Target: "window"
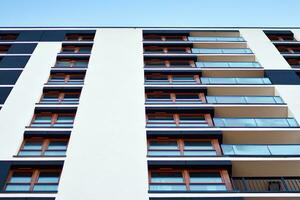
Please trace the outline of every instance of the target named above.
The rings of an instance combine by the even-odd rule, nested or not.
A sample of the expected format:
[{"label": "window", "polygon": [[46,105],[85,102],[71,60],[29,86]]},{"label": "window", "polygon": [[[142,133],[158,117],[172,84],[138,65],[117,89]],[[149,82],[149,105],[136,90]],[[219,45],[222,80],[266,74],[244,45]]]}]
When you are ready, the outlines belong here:
[{"label": "window", "polygon": [[144,46],[144,53],[175,53],[179,54],[182,53],[191,53],[191,48],[189,47],[182,47],[178,46],[180,47],[172,46],[168,47],[164,46]]},{"label": "window", "polygon": [[88,64],[88,60],[84,59],[76,59],[62,58],[58,58],[58,59],[55,64],[54,68],[87,68]]},{"label": "window", "polygon": [[192,191],[203,192],[228,191],[232,190],[232,188],[227,170],[170,170],[162,169],[160,170],[150,170],[149,175],[149,190],[152,192],[185,192]]},{"label": "window", "polygon": [[297,127],[299,126],[297,122],[294,118],[214,118],[213,120],[216,127]]},{"label": "window", "polygon": [[148,140],[148,156],[203,156],[212,156],[221,155],[221,152],[218,140],[216,139],[175,139],[167,138],[163,137],[165,138],[153,138]]},{"label": "window", "polygon": [[9,173],[4,190],[6,192],[57,192],[58,185],[60,177],[61,171],[62,170],[49,170],[29,169],[23,170],[19,169],[21,170],[11,170]]},{"label": "window", "polygon": [[183,35],[166,35],[150,34],[144,34],[143,38],[144,38],[145,41],[185,41],[187,40],[187,36]]},{"label": "window", "polygon": [[300,47],[298,44],[297,46],[293,45],[276,45],[276,47],[280,53],[285,54],[299,54],[300,52]]},{"label": "window", "polygon": [[294,37],[294,34],[290,31],[265,31],[265,33],[270,40],[273,41],[279,42],[282,41],[296,41]]},{"label": "window", "polygon": [[93,41],[94,38],[94,34],[79,34],[73,33],[71,34],[66,34],[65,39],[65,40],[70,41]]},{"label": "window", "polygon": [[195,62],[192,60],[167,60],[155,59],[151,59],[149,60],[145,60],[145,68],[155,68],[166,67],[183,68],[194,68],[195,66]]},{"label": "window", "polygon": [[37,113],[39,114],[35,114],[32,120],[30,127],[36,127],[40,128],[47,127],[53,127],[70,128],[73,126],[74,118],[75,118],[75,114],[65,113]]},{"label": "window", "polygon": [[73,85],[82,85],[84,81],[84,74],[76,74],[58,73],[54,73],[52,74],[51,74],[47,83],[47,84],[52,85],[62,85],[66,84]]},{"label": "window", "polygon": [[66,92],[52,91],[48,91],[50,92],[45,92],[42,96],[40,102],[42,104],[78,104],[79,102],[80,92]]},{"label": "window", "polygon": [[156,74],[147,74],[145,77],[145,84],[148,85],[154,84],[155,85],[165,84],[184,85],[189,85],[200,84],[200,79],[199,75],[190,74],[182,75],[174,75]]},{"label": "window", "polygon": [[18,36],[18,34],[12,34],[6,33],[8,34],[2,33],[0,33],[0,40],[16,40]]},{"label": "window", "polygon": [[164,127],[208,127],[213,126],[213,125],[210,114],[177,114],[159,113],[155,113],[153,114],[147,114],[147,127],[151,128]]},{"label": "window", "polygon": [[9,51],[10,45],[0,45],[0,54],[1,54],[7,53],[8,49]]},{"label": "window", "polygon": [[180,104],[181,103],[188,104],[193,103],[191,104],[198,103],[204,103],[206,102],[204,93],[171,93],[157,92],[153,92],[151,93],[147,93],[146,96],[146,103],[154,104],[169,103],[176,103]]},{"label": "window", "polygon": [[87,54],[91,53],[92,46],[81,46],[67,45],[63,45],[61,52],[62,53],[78,53]]},{"label": "window", "polygon": [[41,156],[65,156],[66,154],[67,147],[68,143],[68,139],[64,139],[44,138],[25,138],[23,142],[19,151],[18,156],[26,157]]}]

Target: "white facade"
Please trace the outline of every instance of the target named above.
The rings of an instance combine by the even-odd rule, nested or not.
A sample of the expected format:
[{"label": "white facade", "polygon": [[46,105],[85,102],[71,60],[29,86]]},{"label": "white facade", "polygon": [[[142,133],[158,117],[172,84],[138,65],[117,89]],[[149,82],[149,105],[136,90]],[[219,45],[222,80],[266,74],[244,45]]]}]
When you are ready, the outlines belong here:
[{"label": "white facade", "polygon": [[[54,197],[58,200],[84,199],[89,200],[108,199],[113,200],[126,199],[134,200],[149,199],[149,197],[246,197],[246,199],[276,199],[280,197],[291,200],[300,198],[300,193],[177,193],[148,193],[148,178],[147,161],[188,161],[231,161],[237,176],[247,172],[251,175],[256,174],[256,169],[263,170],[270,170],[268,176],[273,176],[285,169],[289,169],[289,174],[282,175],[300,176],[299,168],[300,162],[300,157],[279,157],[273,158],[267,157],[261,158],[255,157],[207,157],[177,158],[147,158],[147,143],[146,130],[182,130],[181,128],[159,129],[145,128],[146,119],[145,114],[145,99],[143,51],[143,30],[191,30],[181,29],[121,28],[74,28],[74,30],[96,30],[92,49],[73,128],[59,128],[54,130],[71,130],[71,134],[66,157],[16,157],[22,143],[24,131],[49,130],[45,128],[36,129],[28,127],[43,91],[44,85],[47,81],[51,70],[62,45],[63,41],[31,41],[38,43],[28,62],[1,109],[0,116],[0,161],[58,161],[63,160],[64,164],[57,194],[33,193],[1,193],[0,197]],[[214,108],[217,115],[229,117],[233,115],[240,117],[250,116],[255,117],[293,117],[300,123],[299,85],[285,84],[275,84],[262,86],[248,85],[244,86],[236,85],[204,85],[212,95],[221,94],[225,91],[234,91],[233,94],[265,94],[281,96],[286,104],[280,105],[202,105]],[[254,52],[253,59],[260,63],[264,70],[286,70],[295,71],[278,51],[262,30],[286,30],[284,29],[268,29],[244,28],[240,29],[220,28],[192,28],[193,32],[205,30],[239,30],[241,36],[246,40],[247,46]],[[275,144],[280,142],[280,138],[287,137],[282,141],[286,144],[300,144],[300,127],[288,128],[191,128],[186,130],[224,131],[224,141],[238,141],[242,144],[247,144],[247,140],[260,144],[258,137],[259,133],[267,135],[265,141]],[[224,69],[204,69],[205,73],[216,77],[220,74],[233,73],[243,76],[244,70]],[[297,28],[293,30],[295,38],[299,38],[300,32]],[[211,56],[215,56],[218,61],[218,55],[203,55],[207,60]],[[261,72],[253,70],[253,76],[258,76]],[[231,55],[241,60],[246,59],[239,55]],[[42,30],[66,30],[52,28]],[[274,165],[278,166],[271,169],[266,168]],[[4,44],[10,42],[0,42]]]}]

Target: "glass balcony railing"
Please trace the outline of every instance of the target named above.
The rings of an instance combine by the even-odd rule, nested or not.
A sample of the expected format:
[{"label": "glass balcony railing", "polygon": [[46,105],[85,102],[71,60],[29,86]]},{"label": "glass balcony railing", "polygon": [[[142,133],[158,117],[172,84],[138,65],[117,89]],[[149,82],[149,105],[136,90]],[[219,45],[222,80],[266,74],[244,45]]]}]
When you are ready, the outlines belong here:
[{"label": "glass balcony railing", "polygon": [[221,145],[223,153],[226,156],[276,156],[300,156],[300,145],[251,145],[239,144],[231,145],[223,144]]},{"label": "glass balcony railing", "polygon": [[192,48],[192,50],[191,50],[193,54],[252,54],[253,52],[248,48]]},{"label": "glass balcony railing", "polygon": [[258,193],[291,193],[300,192],[300,187],[299,183],[300,181],[300,177],[233,177],[231,183],[232,181],[233,190],[239,192],[244,192],[249,193],[253,192]]},{"label": "glass balcony railing", "polygon": [[213,120],[215,127],[223,127],[242,128],[244,127],[249,128],[267,127],[270,128],[275,127],[282,128],[295,127],[299,127],[298,123],[297,122],[294,118],[213,118]]},{"label": "glass balcony railing", "polygon": [[284,102],[281,97],[277,96],[206,96],[206,99],[207,103],[214,104],[284,104]]},{"label": "glass balcony railing", "polygon": [[210,84],[231,84],[236,85],[234,84],[249,85],[262,85],[271,84],[271,80],[270,82],[269,78],[246,78],[242,77],[240,78],[222,77],[201,77],[201,83],[209,85]]},{"label": "glass balcony railing", "polygon": [[257,62],[206,62],[202,61],[204,62],[196,62],[196,67],[201,68],[261,68],[261,65]]},{"label": "glass balcony railing", "polygon": [[54,67],[57,68],[87,68],[88,64],[88,62],[84,62],[83,60],[83,62],[79,61],[75,62],[61,61],[57,61]]},{"label": "glass balcony railing", "polygon": [[245,40],[241,37],[212,37],[198,36],[200,37],[190,36],[192,37],[188,37],[188,41],[197,42],[244,42]]}]

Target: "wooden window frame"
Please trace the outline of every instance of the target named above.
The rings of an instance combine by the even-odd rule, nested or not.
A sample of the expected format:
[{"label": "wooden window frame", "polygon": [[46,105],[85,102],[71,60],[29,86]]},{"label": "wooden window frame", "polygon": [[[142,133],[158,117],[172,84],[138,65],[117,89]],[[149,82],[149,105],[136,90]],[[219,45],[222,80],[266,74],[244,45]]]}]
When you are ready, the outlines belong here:
[{"label": "wooden window frame", "polygon": [[[206,122],[209,128],[214,126],[212,119],[211,114],[206,113],[192,114],[185,114],[179,113],[181,114],[175,113],[158,112],[156,113],[146,114],[146,124],[148,125],[149,116],[172,116],[174,121],[174,124],[176,124],[176,127],[180,127],[180,117],[183,116],[199,116],[203,117]],[[167,123],[165,124],[169,124],[171,123]]]},{"label": "wooden window frame", "polygon": [[[75,65],[76,63],[80,61],[81,62],[86,62],[87,66],[89,61],[88,59],[72,59],[64,58],[62,59],[60,58],[55,62],[68,62],[71,64],[67,67],[65,68],[76,68]],[[56,67],[56,63],[55,64],[53,67],[59,68],[60,67]]]},{"label": "wooden window frame", "polygon": [[24,185],[25,183],[11,183],[10,181],[13,176],[14,173],[31,173],[31,179],[30,183],[26,183],[26,184],[30,185],[30,189],[27,191],[25,192],[34,192],[34,190],[33,190],[35,185],[57,185],[52,182],[46,183],[38,183],[38,179],[41,173],[59,173],[59,176],[57,184],[58,185],[60,180],[61,174],[61,170],[55,169],[35,169],[27,168],[29,169],[23,168],[25,169],[18,169],[10,170],[7,177],[4,188],[4,191],[6,191],[6,189],[9,184],[18,185]]},{"label": "wooden window frame", "polygon": [[[196,66],[195,62],[193,61],[195,60],[169,60],[153,59],[147,59],[149,60],[145,60],[144,63],[145,66],[149,65],[153,65],[153,63],[158,63],[158,66],[162,65],[163,66],[167,68],[169,68],[173,66],[175,65],[173,64],[172,66],[172,63],[176,62],[180,62],[184,63],[181,65],[185,66],[186,65],[192,67],[190,68],[195,68]],[[156,66],[155,64],[154,66]]]},{"label": "wooden window frame", "polygon": [[42,102],[45,96],[48,95],[57,95],[57,103],[61,104],[61,102],[62,104],[65,98],[65,95],[74,94],[74,95],[78,95],[78,101],[80,97],[80,92],[68,92],[52,91],[47,91],[49,92],[44,92],[41,97],[39,101],[39,103],[44,103]]},{"label": "wooden window frame", "polygon": [[[46,116],[51,117],[51,124],[50,122],[49,127],[53,127],[56,123],[57,124],[58,117],[65,116],[73,116],[73,123],[75,119],[75,114],[71,113],[58,113],[46,112],[42,112],[40,113],[34,114],[30,124],[31,127],[33,123],[34,125],[34,122],[36,118],[36,117],[41,116]],[[46,122],[45,124],[47,124]]]},{"label": "wooden window frame", "polygon": [[[170,168],[161,168],[157,170],[149,170],[148,173],[148,179],[149,185],[152,184],[160,185],[175,184],[181,184],[186,186],[187,191],[190,191],[190,187],[191,183],[190,182],[190,177],[189,173],[191,172],[210,173],[219,173],[222,180],[222,183],[210,183],[212,182],[204,183],[199,183],[204,185],[207,184],[214,184],[214,185],[218,184],[223,185],[226,187],[227,191],[232,191],[232,186],[229,175],[227,170],[222,169],[216,170],[202,169],[204,170],[186,170],[188,169],[178,170]],[[182,174],[183,182],[181,183],[169,182],[159,183],[151,182],[151,175],[153,172],[160,173],[180,173]]]},{"label": "wooden window frame", "polygon": [[1,32],[0,36],[0,40],[4,40],[11,41],[16,40],[19,34],[15,34],[11,33],[12,34],[8,33],[8,34],[3,33],[3,35]]},{"label": "wooden window frame", "polygon": [[158,51],[158,53],[175,53],[173,52],[171,51],[177,51],[175,50],[180,51],[177,53],[191,53],[191,48],[189,47],[171,47],[155,46],[145,46],[144,49],[144,53],[146,53],[150,51],[150,52],[153,51]]},{"label": "wooden window frame", "polygon": [[183,94],[187,95],[191,94],[194,95],[198,95],[199,99],[198,98],[199,102],[206,103],[206,101],[205,94],[202,92],[198,92],[194,93],[190,92],[169,92],[171,93],[165,92],[159,92],[161,91],[157,92],[145,93],[145,98],[147,102],[148,96],[149,95],[169,95],[170,97],[170,101],[171,99],[172,103],[176,103],[177,102],[177,98],[176,98],[178,94]]},{"label": "wooden window frame", "polygon": [[[49,138],[37,137],[33,137],[31,138],[26,138],[23,140],[18,152],[17,156],[20,157],[25,157],[21,155],[19,155],[21,151],[25,151],[24,148],[26,143],[29,142],[41,142],[42,145],[41,154],[37,156],[46,157],[45,153],[48,149],[51,142],[66,142],[66,148],[67,150],[69,139],[70,138]],[[24,156],[27,157],[37,157],[35,156]]]},{"label": "wooden window frame", "polygon": [[48,81],[48,82],[51,81],[52,78],[57,76],[57,77],[59,76],[64,77],[64,82],[65,84],[68,83],[71,78],[72,77],[76,76],[77,77],[82,77],[82,81],[84,81],[85,75],[86,74],[72,74],[60,73],[56,73],[54,74],[50,74]]},{"label": "wooden window frame", "polygon": [[152,34],[148,34],[143,36],[144,40],[152,40],[167,41],[171,39],[171,40],[175,38],[176,39],[177,37],[179,41],[186,41],[188,40],[187,36],[183,36],[177,35],[179,36],[173,35],[175,36],[171,35],[164,35]]},{"label": "wooden window frame", "polygon": [[69,33],[68,32],[65,36],[65,41],[93,41],[95,36],[95,34],[81,33],[83,34],[77,33],[73,33],[75,34]]},{"label": "wooden window frame", "polygon": [[[221,156],[222,154],[221,148],[218,140],[216,139],[190,139],[176,138],[162,137],[159,137],[155,138],[151,138],[147,140],[147,147],[148,151],[153,151],[149,149],[150,147],[150,142],[152,141],[167,142],[172,141],[176,141],[178,149],[179,150],[176,150],[180,152],[180,156],[184,156],[184,150],[185,152],[184,146],[184,142],[192,141],[195,142],[210,142],[213,148],[216,153],[217,156]],[[161,149],[157,151],[170,151],[172,150],[168,150]]]}]

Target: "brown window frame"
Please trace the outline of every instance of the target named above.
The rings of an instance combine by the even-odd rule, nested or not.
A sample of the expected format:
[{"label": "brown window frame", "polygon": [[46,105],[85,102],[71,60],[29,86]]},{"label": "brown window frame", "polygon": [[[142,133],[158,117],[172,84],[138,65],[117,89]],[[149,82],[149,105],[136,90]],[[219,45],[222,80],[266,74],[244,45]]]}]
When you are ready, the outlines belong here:
[{"label": "brown window frame", "polygon": [[62,45],[61,53],[65,53],[63,52],[67,49],[69,49],[69,52],[75,53],[79,53],[82,47],[86,48],[86,47],[90,48],[91,51],[92,49],[92,47],[87,45],[86,46],[82,46],[68,45],[64,45],[63,47]]},{"label": "brown window frame", "polygon": [[[206,122],[209,128],[214,126],[212,119],[211,114],[202,113],[196,114],[186,114],[170,113],[162,112],[158,112],[156,113],[146,114],[146,123],[148,126],[148,122],[149,116],[172,116],[174,123],[175,125],[176,123],[176,127],[180,127],[180,117],[183,116],[199,116],[203,117]],[[167,123],[165,124],[169,124],[171,123]],[[163,122],[162,124],[164,124]]]},{"label": "brown window frame", "polygon": [[41,97],[39,101],[39,103],[44,103],[42,102],[46,94],[47,95],[56,95],[57,97],[57,103],[63,103],[64,99],[65,99],[65,95],[70,95],[68,94],[74,95],[78,95],[78,99],[80,98],[80,94],[82,93],[78,92],[68,92],[52,91],[47,91],[49,92],[44,92]]},{"label": "brown window frame", "polygon": [[11,183],[10,181],[13,176],[13,173],[31,173],[31,182],[27,184],[30,185],[30,189],[27,191],[25,192],[36,192],[33,190],[35,185],[54,185],[54,183],[53,182],[43,183],[38,183],[38,179],[41,173],[59,173],[59,176],[57,184],[57,187],[60,181],[61,174],[61,170],[57,169],[38,169],[27,168],[23,169],[14,169],[9,171],[4,187],[4,191],[6,191],[6,189],[9,184],[19,185],[23,185],[26,183]]},{"label": "brown window frame", "polygon": [[17,154],[18,157],[25,157],[21,155],[19,155],[21,151],[27,151],[23,149],[26,143],[27,142],[41,142],[42,144],[41,154],[37,156],[24,156],[27,157],[52,157],[50,156],[45,155],[45,153],[48,149],[50,143],[53,142],[66,142],[66,149],[68,146],[69,138],[50,138],[36,137],[32,137],[30,138],[24,138]]},{"label": "brown window frame", "polygon": [[95,36],[95,34],[87,34],[89,33],[83,34],[85,33],[81,34],[77,33],[71,34],[73,33],[68,33],[65,35],[65,39],[63,40],[68,41],[93,41]]},{"label": "brown window frame", "polygon": [[187,36],[171,35],[166,35],[150,34],[146,34],[148,35],[144,35],[143,38],[144,40],[148,40],[169,41],[171,40],[172,41],[176,40],[181,41],[186,41],[188,40]]},{"label": "brown window frame", "polygon": [[30,123],[30,127],[31,127],[35,120],[37,116],[50,116],[51,118],[51,124],[50,122],[49,127],[53,127],[53,125],[57,124],[57,121],[58,117],[63,116],[73,116],[73,123],[75,119],[75,113],[60,113],[44,112],[40,112],[42,113],[38,113],[34,114]]},{"label": "brown window frame", "polygon": [[81,80],[84,81],[85,75],[86,74],[77,74],[61,73],[56,73],[54,74],[50,74],[49,78],[47,82],[49,82],[52,78],[56,76],[60,76],[64,77],[64,83],[68,83],[71,78],[72,77],[77,76],[75,77],[80,77],[84,78]]},{"label": "brown window frame", "polygon": [[0,34],[0,40],[6,40],[11,41],[16,40],[19,34],[12,34],[14,33],[9,34],[8,32],[8,34],[2,33],[4,34]]},{"label": "brown window frame", "polygon": [[222,180],[222,183],[209,183],[211,182],[205,183],[200,183],[203,184],[221,184],[226,186],[227,191],[232,191],[232,186],[229,175],[227,170],[222,169],[216,170],[205,169],[201,170],[190,170],[186,169],[180,170],[169,168],[161,168],[157,170],[149,170],[148,173],[148,177],[149,187],[151,183],[152,184],[162,185],[167,184],[178,184],[173,182],[166,183],[168,182],[160,183],[151,182],[151,177],[152,172],[161,173],[178,173],[178,172],[182,174],[183,180],[182,185],[183,183],[186,187],[187,191],[190,191],[190,177],[189,173],[191,172],[210,173],[219,173]]},{"label": "brown window frame", "polygon": [[171,63],[178,63],[182,62],[183,64],[178,65],[181,66],[188,66],[195,69],[196,65],[194,60],[169,60],[153,59],[149,59],[144,61],[144,67],[148,68],[147,67],[147,65],[154,65],[150,67],[156,66],[157,65],[153,63],[158,63],[157,66],[162,66],[168,68],[172,67],[173,66],[177,66]]},{"label": "brown window frame", "polygon": [[[150,142],[153,141],[159,141],[163,142],[176,141],[178,148],[179,153],[180,151],[180,156],[185,156],[184,153],[185,149],[184,148],[184,142],[188,141],[201,142],[210,142],[213,148],[216,153],[217,156],[221,156],[222,155],[222,151],[218,140],[216,139],[190,139],[176,138],[162,137],[158,137],[156,138],[151,138],[147,140],[147,149],[149,152]],[[162,150],[164,149],[160,150],[158,151],[164,151]],[[168,151],[170,150],[165,150]]]},{"label": "brown window frame", "polygon": [[172,103],[176,103],[177,102],[177,98],[176,98],[178,94],[184,94],[186,95],[191,94],[195,95],[197,94],[199,98],[199,102],[206,103],[206,101],[205,94],[200,92],[195,93],[189,92],[169,92],[171,93],[163,92],[153,92],[149,93],[145,93],[145,98],[147,102],[148,96],[149,94],[154,95],[161,95],[159,94],[165,95],[169,95],[170,97],[170,101],[171,99]]},{"label": "brown window frame", "polygon": [[[148,53],[150,50],[150,52],[153,51],[158,51],[158,53],[191,53],[191,48],[189,47],[170,47],[154,46],[145,46],[144,49],[144,53]],[[171,52],[173,51],[179,51],[177,52]]]},{"label": "brown window frame", "polygon": [[[166,80],[170,83],[173,83],[174,82],[173,79],[174,76],[188,76],[186,75],[172,75],[156,74],[147,74],[149,75],[145,75],[145,79],[147,80],[147,77],[160,77],[158,76],[162,77],[162,76],[167,78],[169,80]],[[194,79],[196,84],[201,84],[201,80],[199,75],[190,75],[193,76]]]},{"label": "brown window frame", "polygon": [[11,46],[9,45],[0,45],[0,53],[2,54],[7,53]]}]

